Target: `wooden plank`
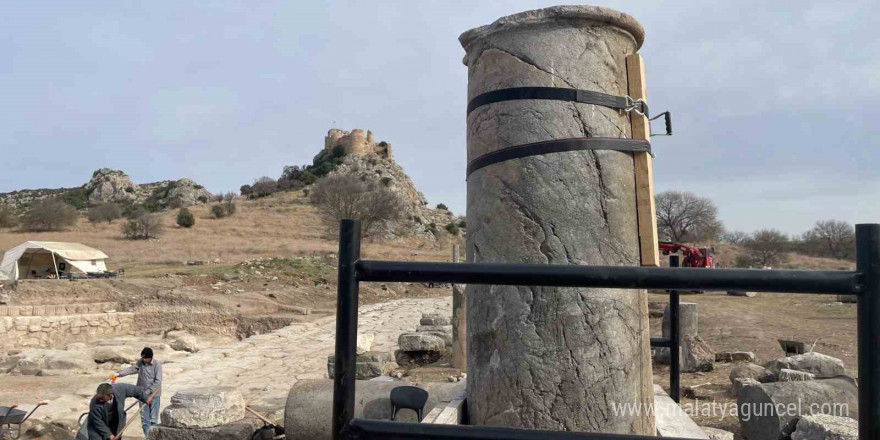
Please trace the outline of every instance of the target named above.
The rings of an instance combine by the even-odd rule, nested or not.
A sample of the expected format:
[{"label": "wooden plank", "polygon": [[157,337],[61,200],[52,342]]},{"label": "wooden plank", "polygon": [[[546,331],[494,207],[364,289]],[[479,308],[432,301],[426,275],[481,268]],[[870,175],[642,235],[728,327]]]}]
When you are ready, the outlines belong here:
[{"label": "wooden plank", "polygon": [[433,424],[437,418],[441,413],[445,407],[442,405],[437,405],[429,412],[421,422],[424,423]]},{"label": "wooden plank", "polygon": [[[649,153],[634,153],[634,160],[636,195],[641,263],[642,266],[659,267],[658,236],[653,184],[653,173],[652,158]],[[641,55],[637,53],[626,57],[629,96],[635,99],[642,99],[647,101],[644,65]],[[650,140],[650,127],[648,118],[635,112],[630,112],[632,133],[633,139]]]}]

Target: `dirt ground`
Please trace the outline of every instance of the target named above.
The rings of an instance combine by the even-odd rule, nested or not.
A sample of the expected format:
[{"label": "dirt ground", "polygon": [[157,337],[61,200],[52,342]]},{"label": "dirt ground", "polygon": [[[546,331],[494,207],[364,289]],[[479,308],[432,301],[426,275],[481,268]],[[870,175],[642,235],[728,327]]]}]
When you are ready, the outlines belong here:
[{"label": "dirt ground", "polygon": [[[682,295],[681,301],[697,303],[699,312],[698,332],[715,351],[753,351],[756,355],[758,364],[784,356],[777,339],[788,339],[816,343],[815,351],[843,360],[848,373],[855,377],[857,372],[856,323],[856,305],[839,303],[833,295],[818,295],[759,293],[753,298],[728,296],[723,292],[709,292],[705,294]],[[718,414],[694,414],[693,419],[700,425],[733,431],[741,439],[738,419],[729,415],[723,417],[720,410],[726,403],[728,408],[736,404],[736,398],[730,394],[729,372],[736,365],[732,363],[716,363],[716,369],[709,373],[682,373],[682,388],[696,386],[696,398],[683,398],[681,403],[694,405],[715,402]],[[662,385],[668,392],[669,370],[667,366],[654,365],[654,382]],[[658,338],[661,334],[662,318],[651,319],[652,334]],[[668,295],[651,293],[649,301],[668,302]]]}]

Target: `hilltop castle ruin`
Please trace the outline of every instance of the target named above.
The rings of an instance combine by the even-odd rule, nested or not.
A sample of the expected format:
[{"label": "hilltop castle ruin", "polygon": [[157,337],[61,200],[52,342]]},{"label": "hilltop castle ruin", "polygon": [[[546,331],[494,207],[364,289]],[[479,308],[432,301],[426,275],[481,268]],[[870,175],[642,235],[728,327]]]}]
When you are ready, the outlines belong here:
[{"label": "hilltop castle ruin", "polygon": [[325,139],[325,150],[332,150],[333,148],[340,147],[344,149],[345,155],[356,155],[363,156],[374,153],[383,158],[393,159],[392,150],[392,146],[386,142],[382,142],[376,143],[372,132],[368,130],[365,135],[362,129],[354,129],[349,132],[341,129],[330,129]]}]

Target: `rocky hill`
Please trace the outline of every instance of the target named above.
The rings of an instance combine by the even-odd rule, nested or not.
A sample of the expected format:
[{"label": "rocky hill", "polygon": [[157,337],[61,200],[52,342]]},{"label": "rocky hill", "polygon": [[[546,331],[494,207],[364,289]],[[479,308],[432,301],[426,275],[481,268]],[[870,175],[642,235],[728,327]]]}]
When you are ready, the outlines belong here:
[{"label": "rocky hill", "polygon": [[331,128],[324,140],[324,148],[314,157],[312,165],[301,167],[287,167],[279,182],[285,188],[297,189],[312,183],[317,179],[326,175],[343,174],[356,175],[363,181],[388,189],[398,195],[404,207],[400,220],[394,224],[386,224],[384,230],[386,237],[391,238],[397,236],[413,236],[432,237],[446,233],[463,234],[466,225],[464,218],[456,216],[446,209],[434,209],[429,207],[427,199],[416,187],[412,180],[394,160],[390,143],[376,141],[372,132],[356,129],[349,131]]},{"label": "rocky hill", "polygon": [[110,202],[126,205],[142,204],[153,210],[159,210],[171,207],[186,206],[210,202],[211,195],[204,187],[187,178],[174,181],[165,181],[142,184],[135,184],[127,174],[122,171],[102,168],[93,173],[91,179],[81,187],[51,189],[21,190],[0,194],[0,204],[4,203],[16,209],[23,210],[35,202],[45,199],[57,197],[79,209],[85,209],[91,205]]}]

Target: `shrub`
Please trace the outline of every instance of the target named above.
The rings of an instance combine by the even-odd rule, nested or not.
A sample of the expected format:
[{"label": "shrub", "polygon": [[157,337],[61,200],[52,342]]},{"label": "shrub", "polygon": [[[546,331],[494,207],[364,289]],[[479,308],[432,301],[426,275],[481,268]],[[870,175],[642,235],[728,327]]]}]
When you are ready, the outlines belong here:
[{"label": "shrub", "polygon": [[211,208],[211,214],[212,218],[218,219],[226,217],[226,210],[223,204],[216,204],[218,205],[213,205]]},{"label": "shrub", "polygon": [[454,235],[458,235],[460,232],[459,226],[453,222],[446,225],[445,228],[449,233]]},{"label": "shrub", "polygon": [[156,214],[152,214],[141,208],[133,210],[131,217],[122,226],[122,232],[125,237],[129,239],[142,239],[157,238],[163,229],[161,218]]},{"label": "shrub", "polygon": [[253,188],[249,185],[243,185],[240,187],[240,191],[241,195],[250,198],[251,194],[253,194]]},{"label": "shrub", "polygon": [[269,177],[264,176],[256,180],[252,186],[251,185],[252,191],[249,197],[252,198],[259,198],[268,196],[278,191],[278,186],[276,180]]},{"label": "shrub", "polygon": [[88,208],[88,196],[84,188],[80,187],[71,189],[61,194],[61,201],[77,209],[84,209]]},{"label": "shrub", "polygon": [[49,199],[37,203],[31,206],[27,213],[23,217],[21,223],[22,229],[28,231],[56,231],[64,229],[66,227],[74,225],[78,217],[78,211],[72,206],[57,199]]},{"label": "shrub", "polygon": [[436,207],[437,209],[442,210],[448,210],[448,208],[445,204],[441,203],[439,203]]},{"label": "shrub", "polygon": [[310,193],[310,199],[318,208],[328,221],[328,225],[332,230],[343,219],[361,219],[363,233],[367,235],[371,234],[380,224],[398,219],[402,209],[402,205],[397,195],[385,188],[365,183],[356,176],[347,174],[326,176],[315,183]]},{"label": "shrub", "polygon": [[195,223],[195,217],[190,210],[184,207],[180,209],[179,213],[178,213],[176,221],[179,226],[186,228],[191,228]]},{"label": "shrub", "polygon": [[16,226],[18,223],[19,217],[16,211],[11,207],[5,204],[0,204],[0,228],[10,228]]},{"label": "shrub", "polygon": [[105,203],[96,205],[89,208],[87,215],[90,222],[99,222],[106,221],[111,224],[113,220],[118,219],[122,217],[122,211],[118,204],[112,203]]},{"label": "shrub", "polygon": [[465,220],[460,220],[458,223],[458,227],[461,228],[465,228],[467,227],[466,222]]},{"label": "shrub", "polygon": [[200,203],[208,203],[209,199],[208,197],[204,195],[200,195],[197,199]]}]

